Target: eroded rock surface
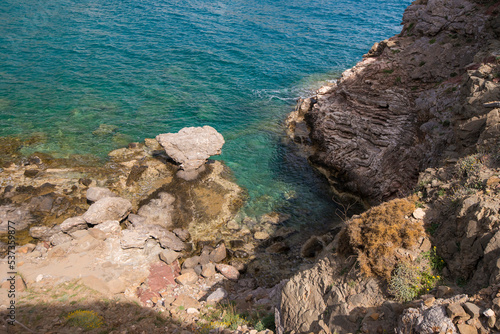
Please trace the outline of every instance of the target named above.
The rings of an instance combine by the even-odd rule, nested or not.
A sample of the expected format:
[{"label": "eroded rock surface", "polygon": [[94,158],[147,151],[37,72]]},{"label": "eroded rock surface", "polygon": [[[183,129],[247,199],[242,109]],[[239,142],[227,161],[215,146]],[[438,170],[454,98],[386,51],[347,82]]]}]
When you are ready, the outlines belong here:
[{"label": "eroded rock surface", "polygon": [[480,131],[484,127],[486,114],[490,111],[482,104],[499,98],[496,83],[484,81],[489,76],[492,80],[498,68],[495,56],[500,50],[497,38],[497,12],[478,2],[459,0],[444,1],[416,1],[404,13],[402,34],[375,44],[365,58],[352,68],[344,72],[338,81],[320,89],[314,97],[300,100],[295,111],[288,119],[292,140],[312,147],[311,161],[326,174],[337,191],[354,192],[373,204],[393,197],[412,188],[416,182],[420,171],[444,158],[451,158],[463,153],[464,147],[477,142]]}]

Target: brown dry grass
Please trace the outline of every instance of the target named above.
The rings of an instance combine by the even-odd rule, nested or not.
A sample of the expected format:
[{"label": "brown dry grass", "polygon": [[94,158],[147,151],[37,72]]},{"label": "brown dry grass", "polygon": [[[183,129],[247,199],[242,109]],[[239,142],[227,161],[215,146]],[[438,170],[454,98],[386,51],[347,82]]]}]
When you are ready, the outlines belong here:
[{"label": "brown dry grass", "polygon": [[368,275],[376,275],[389,279],[394,268],[397,262],[395,251],[399,248],[409,248],[413,246],[415,242],[424,232],[420,223],[412,223],[409,219],[404,217],[411,215],[415,207],[413,202],[406,199],[395,199],[373,208],[361,215],[360,218],[354,219],[348,224],[347,233],[350,245],[357,254],[361,270]]}]

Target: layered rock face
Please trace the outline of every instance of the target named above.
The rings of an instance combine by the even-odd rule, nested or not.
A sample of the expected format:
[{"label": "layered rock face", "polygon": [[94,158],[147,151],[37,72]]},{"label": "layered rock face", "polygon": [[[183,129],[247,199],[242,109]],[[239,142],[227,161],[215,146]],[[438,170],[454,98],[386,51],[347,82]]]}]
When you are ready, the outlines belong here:
[{"label": "layered rock face", "polygon": [[479,3],[460,0],[444,1],[415,1],[405,12],[402,23],[404,27],[400,35],[375,44],[372,48],[356,66],[344,72],[337,82],[321,88],[314,97],[300,100],[295,111],[289,116],[288,124],[293,141],[312,147],[311,161],[323,171],[337,190],[355,193],[375,204],[409,190],[416,184],[419,171],[436,164],[443,158],[455,158],[463,153],[465,148],[476,142],[485,121],[484,117],[491,109],[483,107],[483,103],[500,98],[490,85],[485,84],[484,76],[495,75],[496,55],[500,48],[497,36],[499,26],[496,5],[488,7]]},{"label": "layered rock face", "polygon": [[[370,241],[354,245],[351,233],[339,233],[313,267],[296,274],[284,286],[276,317],[278,333],[345,333],[359,331],[365,333],[491,333],[500,329],[500,259],[499,205],[500,191],[500,84],[500,3],[455,0],[445,1],[417,1],[406,9],[403,20],[404,27],[400,35],[375,44],[356,66],[344,72],[337,82],[321,88],[314,97],[302,99],[288,119],[290,138],[310,151],[310,161],[327,176],[335,190],[358,194],[372,205],[416,191],[409,199],[421,207],[403,219],[417,219],[424,229],[425,239],[418,246],[421,255],[412,255],[409,249],[399,249],[396,253],[397,269],[417,265],[422,258],[431,254],[442,269],[429,275],[436,283],[420,290],[402,303],[397,294],[404,290],[398,290],[399,273],[372,252],[374,262],[388,269],[390,278],[368,278],[357,271],[356,260],[363,269],[359,249],[370,249],[369,243],[387,238],[388,232],[381,232]],[[346,225],[346,231],[356,229],[354,222],[360,218],[353,217]],[[378,225],[382,231],[390,225],[378,218]],[[382,248],[394,247],[394,242],[386,240]],[[417,284],[422,272],[413,268]],[[389,220],[394,221],[393,210],[387,210]],[[368,211],[374,214],[383,204]],[[351,252],[359,246],[358,255]]]}]

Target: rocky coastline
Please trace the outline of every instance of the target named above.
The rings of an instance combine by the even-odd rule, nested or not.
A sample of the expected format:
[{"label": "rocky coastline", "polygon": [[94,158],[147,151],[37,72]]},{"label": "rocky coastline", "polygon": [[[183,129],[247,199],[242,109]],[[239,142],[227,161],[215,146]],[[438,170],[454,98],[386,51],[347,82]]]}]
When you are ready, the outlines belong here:
[{"label": "rocky coastline", "polygon": [[[14,284],[18,295],[18,324],[12,328],[7,325],[10,281],[3,277],[0,299],[3,328],[15,332],[68,333],[85,330],[92,333],[323,333],[494,333],[500,329],[500,78],[500,2],[452,0],[442,1],[416,0],[406,9],[401,34],[375,44],[357,65],[343,73],[340,79],[318,90],[315,96],[301,99],[287,120],[289,138],[306,152],[312,165],[325,175],[344,208],[342,225],[312,236],[287,225],[287,216],[272,212],[255,219],[238,217],[238,212],[245,200],[245,192],[232,179],[230,170],[222,162],[208,159],[220,152],[224,140],[213,127],[186,128],[175,134],[162,134],[111,152],[104,166],[77,156],[67,160],[40,154],[22,158],[18,149],[39,139],[1,139],[4,150],[0,155],[0,245],[5,253],[8,240],[8,221],[18,221],[16,260],[19,274]],[[95,327],[73,322],[71,317],[85,308]],[[362,202],[369,210],[350,217],[351,199]],[[1,273],[8,271],[6,258],[0,263]]]},{"label": "rocky coastline", "polygon": [[402,23],[403,29],[399,35],[375,44],[357,65],[343,73],[337,81],[318,90],[315,96],[301,100],[287,121],[291,138],[311,150],[310,161],[323,171],[337,191],[354,193],[374,204],[393,198],[412,189],[417,182],[419,173],[426,168],[437,166],[443,161],[456,159],[473,151],[488,118],[497,112],[483,104],[496,99],[498,34],[496,5],[482,2],[454,1],[415,1],[405,12]]},{"label": "rocky coastline", "polygon": [[343,73],[337,81],[319,89],[315,96],[301,99],[287,121],[289,138],[309,153],[309,161],[327,176],[334,191],[345,198],[361,200],[370,210],[345,220],[345,225],[323,252],[314,267],[296,274],[284,285],[276,317],[277,333],[496,333],[500,328],[500,285],[497,266],[500,254],[497,242],[500,217],[500,125],[499,112],[500,32],[499,3],[479,1],[438,1],[416,0],[404,12],[402,33],[375,44],[357,65]]},{"label": "rocky coastline", "polygon": [[[30,143],[13,140],[13,149],[3,159],[0,175],[0,246],[4,258],[0,264],[2,273],[8,273],[9,222],[15,222],[17,276],[15,282],[18,306],[18,328],[2,323],[3,328],[22,333],[26,325],[37,332],[71,332],[75,329],[60,314],[74,312],[87,298],[95,312],[106,313],[101,304],[103,300],[114,299],[118,309],[125,308],[125,312],[148,313],[146,320],[157,317],[162,319],[157,324],[149,322],[139,325],[147,333],[163,329],[169,332],[209,333],[231,327],[239,333],[270,333],[274,322],[274,308],[278,303],[282,281],[300,269],[310,265],[316,251],[300,256],[307,233],[298,233],[297,229],[287,225],[288,216],[271,212],[255,219],[240,216],[239,211],[246,199],[246,192],[235,183],[230,171],[221,161],[209,160],[211,156],[220,154],[225,139],[214,129],[207,126],[200,128],[184,128],[178,133],[164,134],[110,152],[107,163],[84,162],[82,156],[71,159],[56,159],[48,155],[36,153],[28,157],[19,155],[19,148]],[[127,318],[108,314],[104,319],[108,328],[130,332],[131,324]],[[8,292],[13,288],[7,276],[2,278],[2,313],[9,304]],[[43,303],[50,304],[57,313],[34,321],[27,312],[46,312]],[[224,322],[215,318],[228,307],[233,308],[233,320]],[[60,290],[66,299],[48,297],[45,291]],[[325,236],[322,245],[333,238]],[[131,310],[127,309],[131,302],[136,304]],[[246,319],[239,314],[246,311]]]}]

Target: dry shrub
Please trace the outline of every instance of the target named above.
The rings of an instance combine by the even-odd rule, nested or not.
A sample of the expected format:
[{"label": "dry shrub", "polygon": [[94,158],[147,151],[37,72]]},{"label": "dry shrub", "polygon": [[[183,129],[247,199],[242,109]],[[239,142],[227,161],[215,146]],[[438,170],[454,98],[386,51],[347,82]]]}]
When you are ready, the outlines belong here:
[{"label": "dry shrub", "polygon": [[377,275],[389,279],[397,261],[395,251],[399,248],[411,248],[419,237],[423,234],[423,229],[420,223],[413,223],[404,216],[409,216],[415,210],[415,206],[413,202],[406,199],[395,199],[375,207],[364,213],[358,218],[353,220],[348,224],[347,231],[350,244],[357,254],[361,270],[368,275]]}]

